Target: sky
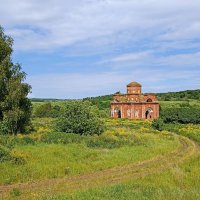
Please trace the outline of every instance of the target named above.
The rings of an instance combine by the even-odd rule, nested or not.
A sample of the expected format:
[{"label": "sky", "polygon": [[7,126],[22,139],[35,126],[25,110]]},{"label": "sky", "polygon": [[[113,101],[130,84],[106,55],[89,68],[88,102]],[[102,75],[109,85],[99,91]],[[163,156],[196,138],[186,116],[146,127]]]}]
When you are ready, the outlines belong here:
[{"label": "sky", "polygon": [[0,0],[0,25],[4,28],[5,34],[10,35],[14,40],[14,45],[13,62],[21,64],[23,71],[27,72],[27,77],[26,81],[32,86],[32,92],[29,97],[40,98],[55,98],[70,99],[111,94],[117,91],[126,92],[126,86],[129,82],[136,81],[143,85],[143,92],[158,92],[179,91],[191,89],[200,89],[200,0],[194,0],[75,0]]}]

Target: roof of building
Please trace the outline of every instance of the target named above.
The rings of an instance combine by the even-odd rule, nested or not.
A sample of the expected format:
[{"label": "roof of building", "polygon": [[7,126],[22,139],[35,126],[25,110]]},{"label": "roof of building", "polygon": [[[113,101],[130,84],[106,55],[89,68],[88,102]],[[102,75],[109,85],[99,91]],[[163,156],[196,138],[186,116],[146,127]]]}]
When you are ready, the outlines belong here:
[{"label": "roof of building", "polygon": [[117,92],[115,93],[113,94],[115,95],[121,95],[121,92]]},{"label": "roof of building", "polygon": [[132,82],[128,84],[127,87],[141,87],[142,85],[140,83],[136,82]]}]

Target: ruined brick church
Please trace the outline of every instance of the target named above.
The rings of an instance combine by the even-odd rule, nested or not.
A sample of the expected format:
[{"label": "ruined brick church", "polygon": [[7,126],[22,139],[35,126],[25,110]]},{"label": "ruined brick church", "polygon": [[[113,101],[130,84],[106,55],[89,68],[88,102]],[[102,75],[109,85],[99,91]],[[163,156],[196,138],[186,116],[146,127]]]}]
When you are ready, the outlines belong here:
[{"label": "ruined brick church", "polygon": [[155,95],[151,93],[142,94],[142,85],[136,82],[132,82],[127,85],[127,94],[122,94],[119,92],[115,93],[113,97],[113,101],[111,104],[111,117],[114,118],[118,118],[139,119],[143,119],[141,120],[148,119],[157,119],[159,116],[159,104],[157,100]]}]

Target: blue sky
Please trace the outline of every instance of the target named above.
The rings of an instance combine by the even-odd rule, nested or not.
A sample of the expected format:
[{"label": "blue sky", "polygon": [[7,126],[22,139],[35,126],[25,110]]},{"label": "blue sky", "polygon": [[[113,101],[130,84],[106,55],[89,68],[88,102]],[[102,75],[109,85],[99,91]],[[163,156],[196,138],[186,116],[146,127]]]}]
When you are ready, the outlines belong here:
[{"label": "blue sky", "polygon": [[22,68],[27,74],[27,82],[32,85],[32,92],[31,97],[50,98],[78,98],[109,94],[119,91],[124,92],[126,84],[132,81],[137,81],[143,84],[143,92],[159,92],[176,91],[200,88],[200,0],[139,0],[41,0],[0,0],[0,24],[4,27],[6,34],[10,35],[15,39],[14,48],[13,61],[22,64]]}]

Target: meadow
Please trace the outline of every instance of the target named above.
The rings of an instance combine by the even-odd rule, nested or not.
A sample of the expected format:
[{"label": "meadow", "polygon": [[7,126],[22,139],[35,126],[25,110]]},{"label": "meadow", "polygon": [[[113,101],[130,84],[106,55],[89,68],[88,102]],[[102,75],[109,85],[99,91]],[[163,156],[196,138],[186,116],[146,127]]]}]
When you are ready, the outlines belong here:
[{"label": "meadow", "polygon": [[[1,172],[0,177],[0,199],[28,199],[51,200],[80,199],[171,199],[200,199],[200,171],[199,167],[200,163],[199,145],[200,141],[200,125],[186,124],[165,124],[164,131],[159,131],[152,129],[150,121],[135,121],[120,119],[115,119],[104,118],[106,128],[102,135],[97,135],[87,136],[75,134],[68,134],[54,131],[54,126],[55,118],[39,118],[33,117],[33,128],[31,134],[12,136],[0,136],[0,150],[1,156],[0,169]],[[161,105],[168,107],[175,106],[180,106],[184,102],[161,102]],[[62,102],[52,102],[53,105],[62,105]],[[42,104],[38,102],[34,104],[34,108]],[[190,102],[194,105],[200,103],[197,101]]]},{"label": "meadow", "polygon": [[8,136],[1,136],[1,145],[6,146],[11,149],[9,153],[13,156],[22,158],[26,163],[13,165],[13,162],[7,161],[0,164],[0,170],[6,172],[0,175],[0,184],[10,184],[22,182],[32,181],[40,179],[49,178],[62,177],[66,175],[75,175],[93,171],[97,171],[113,167],[146,160],[161,154],[165,154],[175,149],[179,145],[179,141],[168,132],[161,134],[149,128],[149,122],[138,122],[133,124],[128,121],[122,123],[118,120],[107,120],[107,129],[101,136],[81,136],[73,134],[70,134],[51,132],[51,129],[47,129],[48,123],[52,123],[52,121],[46,119],[45,126],[43,127],[38,127],[38,132],[28,135],[19,135],[13,139]]}]

